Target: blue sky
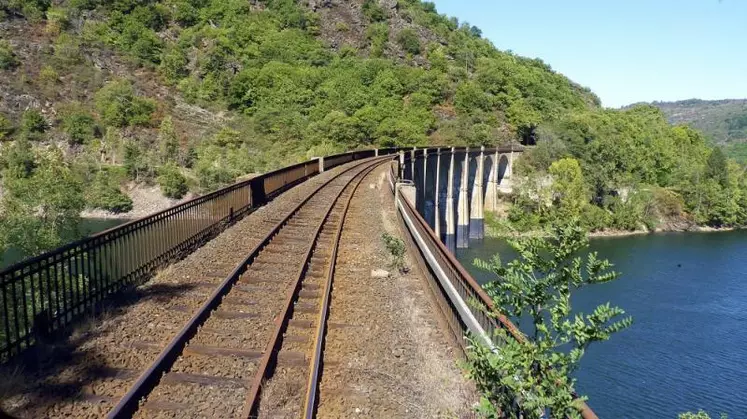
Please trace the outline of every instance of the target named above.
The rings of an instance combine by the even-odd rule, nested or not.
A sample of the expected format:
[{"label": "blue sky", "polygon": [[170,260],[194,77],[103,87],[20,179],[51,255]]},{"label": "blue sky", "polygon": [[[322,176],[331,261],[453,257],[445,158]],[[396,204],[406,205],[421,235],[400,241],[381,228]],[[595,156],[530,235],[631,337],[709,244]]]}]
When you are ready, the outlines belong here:
[{"label": "blue sky", "polygon": [[573,80],[592,89],[602,100],[604,106],[617,107],[636,102],[659,100],[747,98],[747,0],[434,0],[440,13],[458,18],[482,29],[484,35],[499,48],[530,57],[538,57]]}]

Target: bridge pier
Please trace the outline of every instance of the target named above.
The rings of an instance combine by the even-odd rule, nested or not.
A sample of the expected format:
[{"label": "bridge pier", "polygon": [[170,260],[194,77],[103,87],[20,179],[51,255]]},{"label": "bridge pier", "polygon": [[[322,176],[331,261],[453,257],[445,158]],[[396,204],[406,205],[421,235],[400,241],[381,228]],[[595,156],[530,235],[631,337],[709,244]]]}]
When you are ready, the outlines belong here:
[{"label": "bridge pier", "polygon": [[499,152],[497,150],[494,154],[490,172],[489,175],[485,197],[484,210],[487,211],[493,212],[497,211],[497,201],[498,197],[497,193],[498,189],[497,177],[500,158]]},{"label": "bridge pier", "polygon": [[454,148],[452,147],[451,152],[451,156],[447,179],[446,213],[445,212],[446,222],[446,233],[445,242],[448,249],[452,252],[454,252],[456,245],[456,229],[455,222],[453,189],[454,189],[453,181],[454,175],[454,169],[455,161]]},{"label": "bridge pier", "polygon": [[483,192],[484,158],[484,146],[482,146],[478,157],[476,174],[474,180],[472,195],[472,199],[470,205],[469,236],[470,239],[484,239],[484,215]]},{"label": "bridge pier", "polygon": [[463,164],[459,189],[458,206],[457,212],[458,222],[456,234],[456,248],[469,248],[469,199],[468,195],[469,187],[469,148],[467,148],[465,152],[465,158]]},{"label": "bridge pier", "polygon": [[440,213],[440,168],[441,152],[439,147],[436,153],[436,173],[435,184],[434,207],[434,231],[437,237],[441,240]]}]

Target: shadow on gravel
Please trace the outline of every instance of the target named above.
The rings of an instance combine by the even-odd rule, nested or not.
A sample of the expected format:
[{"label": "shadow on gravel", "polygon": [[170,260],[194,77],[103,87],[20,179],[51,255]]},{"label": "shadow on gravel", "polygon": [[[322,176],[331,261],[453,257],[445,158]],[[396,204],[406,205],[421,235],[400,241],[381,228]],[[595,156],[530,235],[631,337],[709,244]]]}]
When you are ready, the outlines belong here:
[{"label": "shadow on gravel", "polygon": [[[0,407],[10,410],[10,413],[21,412],[29,408],[36,410],[64,400],[84,399],[85,393],[91,394],[90,384],[109,377],[115,378],[124,372],[110,368],[104,364],[108,354],[85,344],[101,336],[108,331],[98,327],[104,321],[114,319],[124,314],[129,306],[148,301],[154,301],[166,304],[173,297],[193,289],[193,285],[146,284],[140,287],[123,291],[109,299],[74,327],[68,329],[57,337],[37,336],[39,343],[7,365],[0,366]],[[128,349],[123,342],[121,348]],[[112,342],[116,345],[116,339]]]}]

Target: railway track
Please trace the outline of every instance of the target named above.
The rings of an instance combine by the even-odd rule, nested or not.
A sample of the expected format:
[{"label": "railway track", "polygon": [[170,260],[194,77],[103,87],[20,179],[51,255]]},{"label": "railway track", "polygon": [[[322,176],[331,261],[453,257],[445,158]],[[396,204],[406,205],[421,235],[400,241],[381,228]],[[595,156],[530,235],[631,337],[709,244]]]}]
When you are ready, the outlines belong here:
[{"label": "railway track", "polygon": [[[356,189],[365,176],[386,158],[378,158],[356,165],[327,181],[286,215],[268,219],[274,226],[268,236],[245,256],[227,277],[212,288],[205,286],[211,295],[165,347],[149,346],[132,350],[159,351],[155,361],[143,369],[136,382],[109,413],[108,418],[139,417],[250,417],[277,415],[285,417],[314,416],[337,247],[348,206]],[[172,307],[173,310],[192,310],[188,307]]]}]

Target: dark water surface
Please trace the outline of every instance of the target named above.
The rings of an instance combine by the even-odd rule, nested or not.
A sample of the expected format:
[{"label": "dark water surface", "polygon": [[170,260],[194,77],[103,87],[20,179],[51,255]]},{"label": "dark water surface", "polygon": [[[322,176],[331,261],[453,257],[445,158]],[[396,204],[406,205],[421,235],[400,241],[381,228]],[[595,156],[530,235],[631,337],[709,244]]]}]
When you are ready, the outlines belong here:
[{"label": "dark water surface", "polygon": [[[612,337],[610,341],[592,345],[583,360],[578,375],[577,391],[589,396],[589,404],[601,418],[676,418],[678,413],[689,410],[705,409],[716,419],[720,412],[728,413],[730,419],[747,418],[747,231],[719,233],[676,233],[591,240],[591,249],[615,263],[615,269],[624,275],[613,283],[592,286],[579,292],[573,301],[574,309],[588,313],[598,304],[610,301],[635,317],[632,327]],[[486,259],[498,251],[504,261],[513,257],[504,241],[487,238],[482,244],[471,242],[473,248],[458,251],[458,259],[480,282],[490,279],[472,265],[474,257]]]},{"label": "dark water surface", "polygon": [[[87,218],[82,218],[77,230],[81,238],[90,235],[106,230],[124,223],[130,221],[129,219],[109,219]],[[24,259],[23,254],[16,249],[10,248],[2,256],[2,260],[0,260],[0,269],[7,267]]]}]

